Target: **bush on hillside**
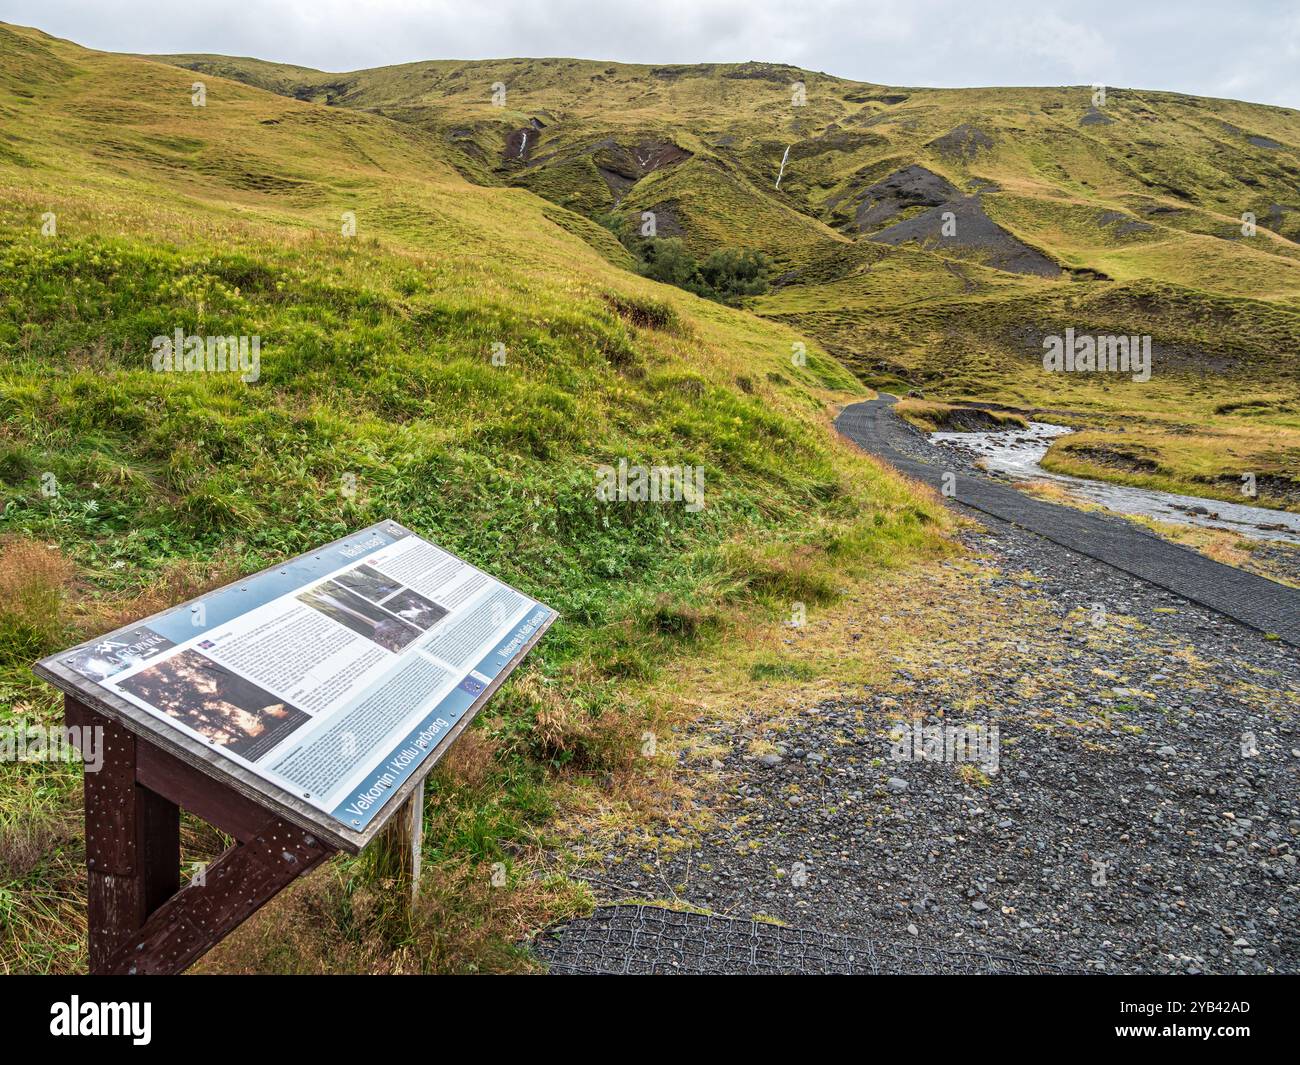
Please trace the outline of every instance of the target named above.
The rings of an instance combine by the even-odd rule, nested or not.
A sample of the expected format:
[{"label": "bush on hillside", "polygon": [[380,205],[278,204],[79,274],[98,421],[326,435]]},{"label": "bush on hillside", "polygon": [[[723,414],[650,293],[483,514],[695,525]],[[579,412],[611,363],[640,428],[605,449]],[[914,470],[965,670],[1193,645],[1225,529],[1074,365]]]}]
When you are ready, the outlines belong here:
[{"label": "bush on hillside", "polygon": [[679,287],[705,298],[729,305],[737,305],[743,297],[764,294],[768,289],[768,279],[771,269],[771,260],[761,252],[728,248],[716,248],[701,262],[693,256],[679,237],[644,238],[632,231],[626,219],[616,215],[609,215],[600,219],[637,258],[639,273],[654,280]]}]

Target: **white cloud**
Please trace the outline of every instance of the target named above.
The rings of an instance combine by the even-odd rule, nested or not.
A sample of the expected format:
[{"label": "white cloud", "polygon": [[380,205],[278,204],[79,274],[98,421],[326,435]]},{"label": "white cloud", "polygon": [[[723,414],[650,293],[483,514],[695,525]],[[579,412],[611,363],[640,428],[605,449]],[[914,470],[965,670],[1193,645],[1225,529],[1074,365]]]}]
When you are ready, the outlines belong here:
[{"label": "white cloud", "polygon": [[757,59],[787,62],[847,77],[896,85],[1003,85],[1106,84],[1245,98],[1300,107],[1300,17],[1292,0],[1237,0],[1227,12],[1217,0],[1092,0],[1085,4],[1038,0],[658,0],[251,0],[236,4],[160,3],[155,0],[6,0],[4,18],[94,47],[133,52],[219,52],[341,70],[424,59],[567,56],[650,63],[679,63]]}]

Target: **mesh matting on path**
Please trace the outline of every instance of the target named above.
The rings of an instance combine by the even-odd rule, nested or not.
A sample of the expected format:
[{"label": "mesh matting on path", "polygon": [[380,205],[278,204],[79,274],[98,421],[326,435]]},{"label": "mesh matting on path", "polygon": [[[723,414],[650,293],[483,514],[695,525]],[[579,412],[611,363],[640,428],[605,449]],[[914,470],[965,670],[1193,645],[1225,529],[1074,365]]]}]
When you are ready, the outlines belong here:
[{"label": "mesh matting on path", "polygon": [[765,922],[671,910],[660,906],[632,904],[599,906],[591,916],[570,921],[538,938],[533,950],[554,975],[612,974],[867,974],[1046,975],[1071,971],[1033,959],[1000,957],[973,951],[946,950],[917,944],[873,940],[864,937],[788,927]]}]

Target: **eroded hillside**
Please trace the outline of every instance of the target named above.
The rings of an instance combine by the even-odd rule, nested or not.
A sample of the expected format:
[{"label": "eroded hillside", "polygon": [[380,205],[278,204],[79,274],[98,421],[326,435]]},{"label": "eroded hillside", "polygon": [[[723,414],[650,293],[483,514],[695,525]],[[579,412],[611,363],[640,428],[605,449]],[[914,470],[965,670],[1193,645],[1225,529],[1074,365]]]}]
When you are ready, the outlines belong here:
[{"label": "eroded hillside", "polygon": [[[1079,473],[1230,496],[1245,469],[1284,487],[1263,501],[1296,506],[1300,483],[1300,113],[1282,108],[1132,89],[1078,87],[939,90],[870,85],[779,65],[639,66],[559,59],[418,63],[338,75],[222,57],[180,56],[171,61],[330,106],[380,113],[428,132],[449,164],[479,184],[524,187],[589,219],[626,218],[634,227],[650,211],[659,236],[680,237],[698,255],[722,247],[760,250],[777,264],[772,292],[749,302],[752,310],[815,337],[870,385],[1079,413],[1082,424],[1099,431],[1107,462],[1076,462]],[[1067,328],[1104,335],[1151,335],[1152,380],[1049,373],[1042,370],[1043,339]]]}]

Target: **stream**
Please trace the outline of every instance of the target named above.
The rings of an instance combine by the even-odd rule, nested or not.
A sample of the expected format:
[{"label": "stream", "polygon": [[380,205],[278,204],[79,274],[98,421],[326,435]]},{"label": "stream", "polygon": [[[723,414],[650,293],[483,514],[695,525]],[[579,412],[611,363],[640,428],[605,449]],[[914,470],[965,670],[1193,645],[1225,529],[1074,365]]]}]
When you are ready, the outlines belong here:
[{"label": "stream", "polygon": [[1073,431],[1070,427],[1031,421],[1028,429],[970,432],[935,432],[928,435],[931,444],[959,448],[974,454],[983,468],[1015,480],[1047,480],[1061,485],[1077,500],[1099,504],[1118,514],[1142,516],[1170,523],[1201,526],[1236,532],[1252,539],[1300,545],[1300,514],[1267,508],[1120,485],[1053,473],[1038,465],[1054,440]]}]

